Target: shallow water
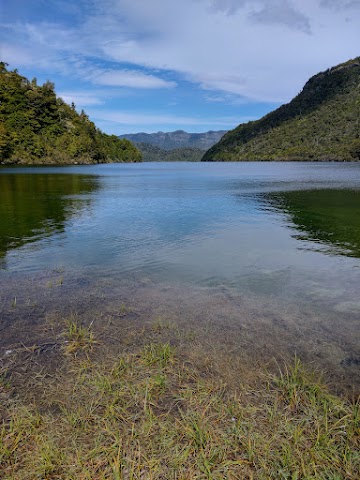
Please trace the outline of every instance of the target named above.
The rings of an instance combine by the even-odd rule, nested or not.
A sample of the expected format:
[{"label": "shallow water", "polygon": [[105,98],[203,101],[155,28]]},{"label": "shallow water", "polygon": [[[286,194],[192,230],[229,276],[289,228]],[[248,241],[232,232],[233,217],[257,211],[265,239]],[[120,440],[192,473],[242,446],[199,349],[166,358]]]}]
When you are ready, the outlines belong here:
[{"label": "shallow water", "polygon": [[[360,269],[360,165],[344,163],[155,163],[66,167],[0,168],[0,266],[1,300],[7,304],[15,294],[20,298],[27,281],[29,296],[44,298],[44,278],[59,271],[70,286],[66,297],[66,282],[62,280],[61,294],[52,292],[46,308],[51,309],[57,303],[76,302],[76,308],[89,301],[89,292],[97,299],[99,285],[110,303],[116,301],[116,296],[129,297],[149,311],[161,309],[161,305],[179,319],[183,314],[189,322],[200,322],[204,313],[224,341],[240,345],[244,335],[241,325],[246,325],[246,339],[255,346],[263,331],[268,336],[269,352],[292,345],[292,351],[304,352],[310,360],[324,357],[332,366],[341,365],[341,374],[354,384],[358,381],[360,305],[359,297]],[[233,331],[231,339],[225,334]]]}]

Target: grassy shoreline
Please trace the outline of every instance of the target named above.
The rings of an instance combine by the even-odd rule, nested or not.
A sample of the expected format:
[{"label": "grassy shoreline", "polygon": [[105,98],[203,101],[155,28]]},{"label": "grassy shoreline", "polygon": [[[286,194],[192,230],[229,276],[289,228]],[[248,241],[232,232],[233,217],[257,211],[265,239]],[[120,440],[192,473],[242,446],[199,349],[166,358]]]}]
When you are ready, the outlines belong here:
[{"label": "grassy shoreline", "polygon": [[[90,324],[84,325],[74,315],[63,322],[52,342],[31,347],[22,347],[8,354],[7,365],[3,364],[0,386],[1,397],[0,474],[3,479],[197,479],[287,478],[356,479],[360,477],[360,403],[331,395],[325,386],[296,359],[291,366],[284,364],[272,372],[231,361],[225,352],[209,351],[193,338],[193,331],[181,329],[170,323],[157,320],[145,327],[124,331],[127,340],[117,344],[108,341],[109,330],[98,331]],[[125,316],[128,312],[125,306],[120,313]]]}]

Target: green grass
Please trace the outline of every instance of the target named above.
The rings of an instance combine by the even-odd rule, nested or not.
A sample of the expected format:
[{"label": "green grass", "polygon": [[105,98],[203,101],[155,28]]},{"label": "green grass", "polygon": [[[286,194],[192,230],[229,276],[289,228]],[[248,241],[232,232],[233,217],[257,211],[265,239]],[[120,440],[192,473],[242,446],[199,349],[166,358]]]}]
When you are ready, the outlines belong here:
[{"label": "green grass", "polygon": [[[114,356],[104,344],[96,344],[92,328],[81,326],[73,317],[67,324],[65,350],[59,350],[62,365],[51,374],[33,375],[31,396],[26,387],[15,389],[8,374],[0,384],[0,397],[4,408],[0,430],[0,476],[3,480],[48,479],[167,479],[360,479],[360,456],[359,451],[360,407],[358,402],[352,402],[333,396],[296,358],[293,365],[284,365],[278,374],[262,372],[254,382],[242,379],[231,362],[217,366],[225,375],[208,373],[179,346],[174,348],[170,342],[155,342],[136,347],[130,352]],[[225,383],[230,371],[234,380],[231,385]],[[211,358],[211,363],[215,366],[218,358]]]},{"label": "green grass", "polygon": [[94,334],[90,326],[81,325],[75,315],[67,321],[67,327],[63,334],[66,340],[64,345],[64,349],[67,354],[77,355],[79,351],[86,352],[90,352],[95,344]]}]

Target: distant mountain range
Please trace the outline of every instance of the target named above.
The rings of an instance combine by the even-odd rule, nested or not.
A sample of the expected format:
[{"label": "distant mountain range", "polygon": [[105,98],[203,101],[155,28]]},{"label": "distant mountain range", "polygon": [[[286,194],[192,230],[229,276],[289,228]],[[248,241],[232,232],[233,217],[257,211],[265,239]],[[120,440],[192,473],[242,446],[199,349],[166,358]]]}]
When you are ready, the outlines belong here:
[{"label": "distant mountain range", "polygon": [[220,140],[223,135],[227,132],[226,130],[216,131],[210,131],[203,133],[189,133],[182,130],[178,130],[173,132],[159,132],[150,134],[144,133],[140,133],[120,135],[119,138],[129,140],[137,144],[147,144],[155,146],[165,150],[172,150],[180,148],[196,148],[204,151],[208,149]]},{"label": "distant mountain range", "polygon": [[285,160],[313,161],[330,160],[360,161],[360,56],[352,60],[329,69],[312,77],[305,85],[302,91],[289,103],[268,114],[259,120],[242,124],[225,134],[220,141],[210,148],[203,157],[202,161]]}]

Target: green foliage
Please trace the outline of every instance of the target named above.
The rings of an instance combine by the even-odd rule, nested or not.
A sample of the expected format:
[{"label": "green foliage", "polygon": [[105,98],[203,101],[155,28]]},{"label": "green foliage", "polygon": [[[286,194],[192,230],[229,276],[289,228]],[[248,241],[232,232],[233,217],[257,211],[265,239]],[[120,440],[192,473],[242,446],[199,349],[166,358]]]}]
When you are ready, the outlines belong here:
[{"label": "green foliage", "polygon": [[134,162],[141,161],[141,154],[130,141],[118,139],[115,135],[108,135],[100,131],[89,119],[85,112],[77,113],[74,105],[70,106],[56,96],[53,83],[48,81],[41,86],[37,85],[36,79],[30,81],[15,71],[8,71],[5,63],[0,62],[0,162],[4,164],[69,164],[73,163],[86,164],[113,162]]},{"label": "green foliage", "polygon": [[67,340],[64,349],[67,354],[71,354],[75,355],[79,352],[86,352],[91,351],[95,342],[94,335],[92,331],[91,326],[86,326],[79,324],[76,318],[70,318],[67,323],[67,329],[64,333]]},{"label": "green foliage", "polygon": [[186,147],[178,148],[171,150],[165,150],[159,147],[150,144],[144,143],[136,143],[137,148],[140,150],[143,156],[143,161],[152,162],[161,162],[184,161],[193,162],[200,161],[203,155],[204,151],[197,148]]},{"label": "green foliage", "polygon": [[284,105],[257,121],[240,125],[228,133],[204,155],[202,161],[235,161],[258,160],[338,160],[355,161],[360,159],[360,57],[330,69],[311,78],[300,93],[288,104]]}]

